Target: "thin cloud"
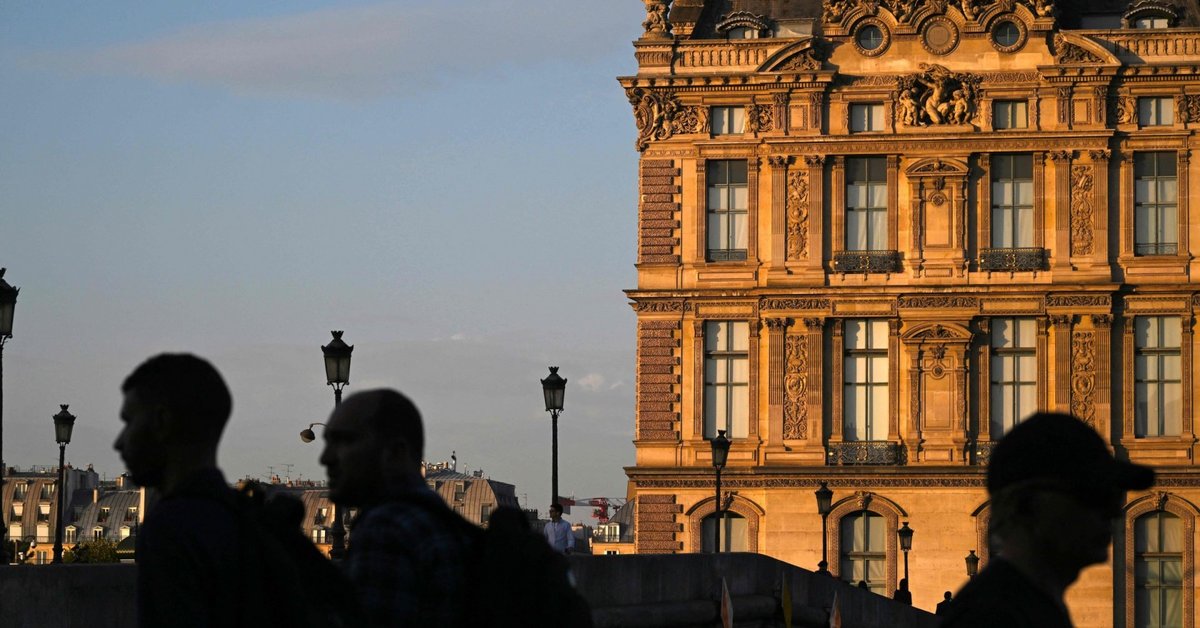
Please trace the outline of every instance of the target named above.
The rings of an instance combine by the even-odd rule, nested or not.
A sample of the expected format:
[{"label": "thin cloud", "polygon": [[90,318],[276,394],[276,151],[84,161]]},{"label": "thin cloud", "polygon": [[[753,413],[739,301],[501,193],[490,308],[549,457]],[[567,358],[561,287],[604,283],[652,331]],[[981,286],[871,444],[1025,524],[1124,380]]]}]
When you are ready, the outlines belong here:
[{"label": "thin cloud", "polygon": [[507,67],[555,60],[584,61],[628,46],[630,28],[637,29],[638,14],[628,11],[614,11],[604,3],[561,3],[548,1],[511,3],[497,0],[418,0],[394,3],[316,11],[296,15],[204,24],[165,36],[91,50],[38,56],[37,61],[88,73],[144,77],[152,80],[213,86],[239,93],[298,95],[343,100],[367,100],[434,89],[448,82],[492,73]]},{"label": "thin cloud", "polygon": [[606,381],[602,374],[592,372],[582,377],[579,379],[579,385],[586,390],[593,392],[597,392],[602,389]]}]

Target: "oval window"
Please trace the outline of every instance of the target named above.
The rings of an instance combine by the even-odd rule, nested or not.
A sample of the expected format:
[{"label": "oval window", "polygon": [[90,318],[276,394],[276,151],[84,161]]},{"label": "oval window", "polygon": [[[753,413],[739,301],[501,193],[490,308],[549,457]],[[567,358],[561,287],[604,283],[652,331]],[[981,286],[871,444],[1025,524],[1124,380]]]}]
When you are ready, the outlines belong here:
[{"label": "oval window", "polygon": [[878,49],[884,43],[884,37],[882,32],[879,27],[872,25],[867,25],[859,30],[857,34],[857,43],[863,50],[870,51]]},{"label": "oval window", "polygon": [[1015,24],[1009,21],[1005,21],[1000,23],[993,32],[993,36],[996,43],[1003,47],[1008,48],[1014,46],[1020,41],[1021,31]]}]

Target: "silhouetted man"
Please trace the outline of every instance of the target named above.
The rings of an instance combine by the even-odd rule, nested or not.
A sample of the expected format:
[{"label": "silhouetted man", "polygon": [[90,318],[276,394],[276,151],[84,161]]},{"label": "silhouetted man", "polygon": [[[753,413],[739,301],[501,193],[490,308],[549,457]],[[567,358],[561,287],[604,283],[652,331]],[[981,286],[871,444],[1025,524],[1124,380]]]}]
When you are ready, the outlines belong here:
[{"label": "silhouetted man", "polygon": [[360,511],[352,527],[351,540],[344,567],[372,624],[378,626],[461,626],[465,619],[466,562],[471,541],[440,497],[427,487],[421,474],[424,438],[420,412],[405,396],[393,390],[381,389],[353,394],[335,409],[324,431],[325,445],[319,461],[327,468],[331,499],[341,507],[357,507]]},{"label": "silhouetted man", "polygon": [[988,565],[949,602],[942,625],[949,627],[1055,628],[1072,626],[1063,595],[1084,567],[1106,561],[1112,537],[1112,521],[1121,514],[1127,490],[1149,488],[1155,473],[1147,467],[1115,460],[1096,431],[1080,420],[1065,414],[1037,413],[1012,429],[994,448],[987,472],[987,486],[991,501],[990,535],[993,553]]},{"label": "silhouetted man", "polygon": [[550,521],[545,524],[543,531],[546,540],[555,551],[565,554],[569,554],[573,551],[575,542],[574,535],[570,523],[562,519],[563,508],[560,504],[555,503],[550,505],[549,509]]},{"label": "silhouetted man", "polygon": [[216,448],[231,411],[231,395],[220,375],[207,361],[187,354],[164,354],[149,359],[134,370],[122,384],[124,399],[120,414],[124,427],[114,444],[135,483],[158,490],[160,501],[149,510],[136,538],[139,625],[144,626],[240,626],[239,581],[234,575],[240,572],[239,533],[235,512],[229,507],[235,496],[216,465]]}]

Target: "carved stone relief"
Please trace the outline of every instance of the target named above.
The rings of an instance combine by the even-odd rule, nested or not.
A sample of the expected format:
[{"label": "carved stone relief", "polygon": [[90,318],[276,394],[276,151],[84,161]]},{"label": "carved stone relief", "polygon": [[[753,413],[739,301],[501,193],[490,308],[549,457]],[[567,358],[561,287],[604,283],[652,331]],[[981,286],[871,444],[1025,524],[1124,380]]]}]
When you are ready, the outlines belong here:
[{"label": "carved stone relief", "polygon": [[1117,123],[1122,124],[1130,124],[1136,121],[1137,108],[1136,101],[1133,97],[1124,96],[1115,98],[1114,107],[1114,118]]},{"label": "carved stone relief", "polygon": [[802,334],[787,336],[785,344],[784,418],[783,435],[784,439],[806,439],[808,435],[807,399],[808,395],[808,337]]},{"label": "carved stone relief", "polygon": [[1107,295],[1049,295],[1045,298],[1047,307],[1107,307],[1111,306],[1111,298]]},{"label": "carved stone relief", "polygon": [[1093,253],[1094,238],[1093,234],[1094,212],[1092,204],[1094,179],[1092,165],[1074,165],[1071,169],[1070,231],[1071,235],[1071,254],[1075,256],[1085,256]]},{"label": "carved stone relief", "polygon": [[633,107],[638,135],[634,147],[640,152],[645,150],[651,141],[668,139],[674,135],[676,119],[681,109],[678,99],[673,93],[640,88],[634,88],[626,91],[629,101]]},{"label": "carved stone relief", "polygon": [[676,119],[675,128],[678,133],[709,133],[710,129],[709,108],[706,106],[686,106],[681,109]]},{"label": "carved stone relief", "polygon": [[1095,428],[1096,350],[1096,335],[1095,331],[1075,330],[1072,334],[1071,361],[1071,412]]},{"label": "carved stone relief", "polygon": [[831,303],[830,299],[823,298],[769,298],[763,300],[760,309],[765,310],[829,310]]},{"label": "carved stone relief", "polygon": [[1101,63],[1104,61],[1093,53],[1075,44],[1068,42],[1065,36],[1060,33],[1056,33],[1054,37],[1055,63],[1064,64]]},{"label": "carved stone relief", "polygon": [[747,107],[746,118],[747,131],[754,133],[771,131],[774,127],[773,120],[773,107],[764,105],[751,105]]},{"label": "carved stone relief", "polygon": [[672,0],[644,0],[647,13],[646,19],[642,24],[644,31],[643,38],[656,39],[668,39],[672,34],[672,27],[668,19],[669,6]]},{"label": "carved stone relief", "polygon": [[[880,7],[889,10],[899,23],[911,23],[918,15],[944,15],[949,7],[958,8],[968,20],[977,20],[983,7],[993,3],[986,0],[823,0],[823,21],[827,24],[839,23],[845,17],[856,9],[861,7],[868,15],[876,15]],[[1011,12],[1016,4],[1023,4],[1039,17],[1047,17],[1053,15],[1056,10],[1054,0],[999,0],[998,4],[1002,5],[1001,12]]]},{"label": "carved stone relief", "polygon": [[900,77],[898,81],[900,93],[897,104],[897,116],[900,122],[908,126],[923,126],[943,124],[967,124],[976,116],[980,77],[964,73],[953,72],[941,65],[921,63],[919,67],[924,71],[913,75]]},{"label": "carved stone relief", "polygon": [[931,296],[921,296],[901,297],[899,301],[899,307],[906,308],[979,308],[979,301],[976,297],[947,295],[935,295]]},{"label": "carved stone relief", "polygon": [[787,220],[787,259],[797,259],[808,257],[808,233],[809,197],[808,172],[802,169],[788,174],[786,210]]}]

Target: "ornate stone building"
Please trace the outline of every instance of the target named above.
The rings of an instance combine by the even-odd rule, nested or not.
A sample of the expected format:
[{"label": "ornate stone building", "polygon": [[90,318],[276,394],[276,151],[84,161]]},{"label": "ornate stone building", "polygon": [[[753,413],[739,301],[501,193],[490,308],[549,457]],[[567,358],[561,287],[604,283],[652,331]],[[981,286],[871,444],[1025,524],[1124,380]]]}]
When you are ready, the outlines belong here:
[{"label": "ornate stone building", "polygon": [[1190,152],[1200,117],[1200,7],[1188,3],[1027,0],[645,0],[648,15],[635,49],[637,75],[620,79],[633,108],[639,161],[638,286],[628,292],[637,313],[636,465],[627,469],[635,504],[638,552],[692,552],[711,549],[716,500],[709,439],[725,429],[734,442],[723,475],[724,547],[760,552],[813,569],[822,558],[822,521],[813,492],[824,481],[835,492],[825,535],[830,571],[890,595],[905,571],[896,531],[906,520],[915,532],[909,563],[915,602],[927,609],[966,581],[964,558],[972,551],[987,562],[988,501],[982,480],[992,442],[1037,408],[1071,411],[1092,424],[1120,456],[1155,466],[1160,478],[1151,491],[1129,495],[1110,564],[1086,570],[1068,598],[1079,626],[1196,625],[1196,522],[1200,506],[1193,323],[1200,304],[1200,218],[1190,221]]}]

